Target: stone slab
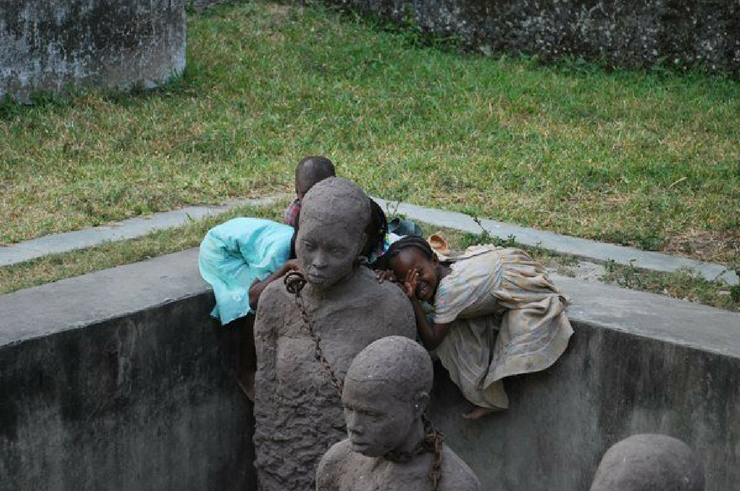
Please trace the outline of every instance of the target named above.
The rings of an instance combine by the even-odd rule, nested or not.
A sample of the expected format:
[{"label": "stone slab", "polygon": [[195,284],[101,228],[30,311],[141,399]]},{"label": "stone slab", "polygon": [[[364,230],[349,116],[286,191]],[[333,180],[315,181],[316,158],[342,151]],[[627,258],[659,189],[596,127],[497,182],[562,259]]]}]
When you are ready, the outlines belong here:
[{"label": "stone slab", "polygon": [[638,268],[670,273],[674,273],[682,269],[689,269],[704,278],[712,281],[723,280],[732,285],[740,284],[740,278],[726,267],[722,265],[627,247],[527,228],[488,219],[480,219],[480,226],[467,214],[434,209],[406,203],[400,203],[374,198],[385,209],[395,210],[413,220],[423,221],[437,226],[451,228],[471,233],[482,233],[483,229],[491,235],[504,239],[513,236],[517,242],[528,246],[539,247],[561,254],[569,254],[579,258],[599,262],[613,261],[618,264],[627,265],[631,264]]},{"label": "stone slab", "polygon": [[185,67],[186,27],[184,0],[66,0],[62,2],[3,0],[0,10],[0,102],[5,95],[26,103],[35,92],[63,92],[70,86],[76,88],[92,86],[107,89],[128,89],[136,86],[152,88],[181,73]]},{"label": "stone slab", "polygon": [[104,320],[122,317],[154,306],[207,292],[211,288],[201,279],[198,269],[198,248],[193,248],[177,253],[161,256],[151,260],[126,265],[35,287],[0,296],[0,347],[83,327]]},{"label": "stone slab", "polygon": [[168,212],[156,213],[149,217],[139,217],[122,221],[116,224],[84,229],[65,233],[50,235],[8,246],[0,247],[0,267],[13,265],[47,255],[56,254],[103,244],[107,242],[125,240],[140,237],[157,230],[161,230],[185,225],[191,221],[223,213],[235,207],[248,205],[255,206],[264,206],[276,202],[274,197],[245,200],[234,200],[220,206],[192,206]]}]

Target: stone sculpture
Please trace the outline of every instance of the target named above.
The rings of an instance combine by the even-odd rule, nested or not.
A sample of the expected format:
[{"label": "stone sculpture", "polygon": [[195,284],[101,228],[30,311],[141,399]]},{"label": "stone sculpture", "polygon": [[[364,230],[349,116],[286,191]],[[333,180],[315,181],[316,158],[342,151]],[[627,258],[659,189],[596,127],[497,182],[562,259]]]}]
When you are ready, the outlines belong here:
[{"label": "stone sculpture", "polygon": [[702,464],[690,447],[680,440],[660,434],[641,434],[631,436],[617,443],[607,450],[599,465],[590,491],[704,491],[704,473]]},{"label": "stone sculpture", "polygon": [[397,286],[386,282],[379,284],[370,269],[358,265],[357,258],[365,243],[365,230],[370,218],[370,201],[359,187],[341,178],[329,178],[315,185],[304,197],[296,240],[296,251],[301,270],[307,282],[300,292],[301,309],[282,281],[273,282],[261,295],[255,323],[255,340],[257,356],[255,415],[256,468],[261,491],[313,490],[317,464],[330,445],[346,436],[339,392],[332,380],[332,375],[316,358],[316,342],[308,332],[307,318],[318,338],[321,351],[340,383],[351,362],[358,353],[372,342],[385,336],[400,335],[413,338],[415,334],[414,314],[405,296]]},{"label": "stone sculpture", "polygon": [[317,491],[357,491],[372,490],[395,491],[477,491],[483,488],[474,473],[450,448],[443,444],[434,430],[423,418],[433,380],[432,362],[426,350],[415,342],[402,337],[394,336],[376,341],[362,351],[353,361],[345,378],[342,400],[349,438],[334,445],[322,458],[317,473]]}]

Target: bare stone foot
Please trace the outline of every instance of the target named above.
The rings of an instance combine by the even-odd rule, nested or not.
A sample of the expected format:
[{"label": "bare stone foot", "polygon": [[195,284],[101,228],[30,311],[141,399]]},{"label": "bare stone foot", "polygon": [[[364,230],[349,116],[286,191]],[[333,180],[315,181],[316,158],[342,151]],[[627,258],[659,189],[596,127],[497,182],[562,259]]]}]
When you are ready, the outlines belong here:
[{"label": "bare stone foot", "polygon": [[497,408],[493,408],[477,407],[471,411],[467,413],[463,413],[462,417],[467,420],[477,420],[489,414],[496,412],[503,411],[503,409]]}]

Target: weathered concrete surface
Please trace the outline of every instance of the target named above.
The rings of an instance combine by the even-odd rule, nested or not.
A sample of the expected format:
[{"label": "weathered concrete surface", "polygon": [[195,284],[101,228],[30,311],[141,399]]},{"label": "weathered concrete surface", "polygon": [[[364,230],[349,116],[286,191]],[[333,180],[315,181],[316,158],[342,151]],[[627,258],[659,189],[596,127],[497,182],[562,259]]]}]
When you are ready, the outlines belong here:
[{"label": "weathered concrete surface", "polygon": [[[33,489],[171,490],[250,489],[246,463],[254,456],[246,439],[249,407],[233,385],[234,345],[228,334],[221,338],[205,316],[212,306],[212,297],[196,271],[197,248],[179,253],[0,296],[0,465],[0,490]],[[568,311],[576,332],[565,355],[548,371],[506,381],[512,409],[471,424],[458,416],[470,407],[441,370],[435,376],[433,416],[451,448],[476,472],[487,490],[587,491],[605,449],[634,433],[662,433],[682,439],[695,450],[706,469],[708,491],[734,491],[740,481],[740,315],[655,295],[584,283],[556,275],[555,283],[574,300]]]},{"label": "weathered concrete surface", "polygon": [[473,468],[489,491],[588,490],[602,454],[614,443],[635,433],[663,433],[683,440],[696,451],[706,469],[707,491],[736,490],[740,479],[740,315],[659,296],[555,277],[556,284],[574,299],[569,314],[576,332],[565,355],[548,371],[505,380],[511,408],[471,424],[459,416],[470,407],[439,366],[436,374],[432,418],[447,436],[447,442]]},{"label": "weathered concrete surface", "polygon": [[238,331],[220,329],[207,317],[214,300],[197,273],[197,249],[182,253],[0,296],[0,491],[35,490],[138,490],[157,491],[254,490],[251,406],[235,384]]},{"label": "weathered concrete surface", "polygon": [[60,92],[68,86],[79,87],[92,86],[119,89],[141,86],[148,88],[158,85],[184,69],[186,36],[184,0],[66,0],[62,2],[47,0],[1,0],[0,5],[0,98],[6,94],[26,103],[33,92]]},{"label": "weathered concrete surface", "polygon": [[628,2],[616,0],[414,0],[324,0],[332,4],[359,9],[398,23],[415,23],[422,31],[444,36],[456,36],[465,44],[486,52],[512,51],[536,54],[547,60],[570,55],[593,59],[603,59],[614,65],[629,66],[651,65],[661,61],[667,66],[703,65],[711,69],[726,70],[740,78],[740,3],[736,0],[716,0],[701,2],[693,0],[640,0]]}]

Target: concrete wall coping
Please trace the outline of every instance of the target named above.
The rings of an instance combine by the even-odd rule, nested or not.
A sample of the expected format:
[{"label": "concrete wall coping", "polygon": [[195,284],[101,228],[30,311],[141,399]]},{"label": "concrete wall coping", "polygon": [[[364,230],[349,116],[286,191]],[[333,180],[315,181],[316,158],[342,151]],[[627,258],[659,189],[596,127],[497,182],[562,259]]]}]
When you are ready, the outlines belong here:
[{"label": "concrete wall coping", "polygon": [[97,322],[122,316],[175,300],[201,294],[210,290],[210,286],[201,279],[198,268],[198,248],[192,248],[184,251],[92,273],[6,294],[0,296],[0,347],[64,331],[83,327]]},{"label": "concrete wall coping", "polygon": [[[200,277],[197,264],[198,248],[192,248],[184,251],[23,290],[0,296],[0,348],[55,333],[78,328],[108,319],[118,317],[171,301],[209,292],[209,287]],[[568,312],[572,321],[677,344],[740,359],[740,314],[653,294],[633,291],[607,285],[588,283],[553,274],[554,282],[573,300]]]}]

